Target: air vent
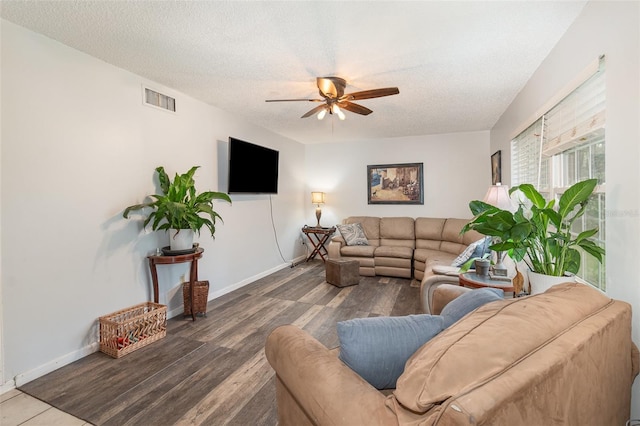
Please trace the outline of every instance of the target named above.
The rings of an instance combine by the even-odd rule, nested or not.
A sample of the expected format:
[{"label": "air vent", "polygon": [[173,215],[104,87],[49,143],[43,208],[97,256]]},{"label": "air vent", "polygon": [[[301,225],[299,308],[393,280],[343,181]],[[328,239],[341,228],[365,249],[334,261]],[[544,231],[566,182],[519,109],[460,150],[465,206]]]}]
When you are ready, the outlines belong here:
[{"label": "air vent", "polygon": [[176,111],[175,99],[171,97],[155,91],[144,86],[144,101],[145,105],[154,107],[173,112],[177,112]]}]

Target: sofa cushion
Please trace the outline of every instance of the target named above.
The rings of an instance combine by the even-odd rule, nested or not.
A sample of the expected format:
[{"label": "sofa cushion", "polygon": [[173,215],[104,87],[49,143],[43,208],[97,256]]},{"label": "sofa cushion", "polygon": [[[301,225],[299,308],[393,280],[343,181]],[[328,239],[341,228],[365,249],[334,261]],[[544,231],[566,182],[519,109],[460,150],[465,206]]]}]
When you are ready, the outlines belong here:
[{"label": "sofa cushion", "polygon": [[388,257],[410,259],[413,257],[413,249],[408,247],[398,246],[380,246],[375,249],[374,253],[375,257]]},{"label": "sofa cushion", "polygon": [[395,388],[397,379],[402,374],[406,362],[413,353],[431,338],[441,332],[443,328],[443,317],[422,314],[397,317],[374,317],[354,319],[337,323],[337,331],[340,344],[340,359],[348,366],[377,389]]},{"label": "sofa cushion", "polygon": [[380,221],[380,245],[405,246],[413,249],[415,246],[415,230],[414,219],[409,217],[383,217]]},{"label": "sofa cushion", "polygon": [[514,367],[521,359],[531,356],[551,341],[562,336],[565,332],[612,303],[611,299],[591,286],[575,283],[556,285],[542,294],[514,299],[506,299],[485,305],[448,328],[419,349],[407,362],[404,372],[398,380],[394,398],[406,408],[416,413],[425,413],[435,405],[461,393]]},{"label": "sofa cushion", "polygon": [[442,237],[442,232],[446,219],[442,218],[433,218],[419,217],[415,219],[415,226],[416,248],[439,250]]},{"label": "sofa cushion", "polygon": [[339,231],[348,246],[356,246],[369,245],[368,240],[361,223],[357,223],[337,225]]},{"label": "sofa cushion", "polygon": [[443,319],[445,329],[462,318],[470,312],[487,303],[504,299],[504,291],[500,289],[490,288],[479,288],[466,293],[454,299],[445,306],[441,312]]},{"label": "sofa cushion", "polygon": [[343,221],[344,224],[361,223],[367,237],[370,245],[379,245],[380,233],[380,217],[362,216],[350,216]]},{"label": "sofa cushion", "polygon": [[374,253],[376,247],[371,245],[365,246],[343,246],[340,250],[341,256],[352,257],[368,257],[373,259]]},{"label": "sofa cushion", "polygon": [[476,231],[469,231],[461,235],[460,232],[464,226],[469,222],[465,219],[455,219],[451,218],[446,220],[443,230],[441,243],[439,249],[443,251],[456,254],[456,255],[462,253],[468,245],[484,237],[484,236]]}]

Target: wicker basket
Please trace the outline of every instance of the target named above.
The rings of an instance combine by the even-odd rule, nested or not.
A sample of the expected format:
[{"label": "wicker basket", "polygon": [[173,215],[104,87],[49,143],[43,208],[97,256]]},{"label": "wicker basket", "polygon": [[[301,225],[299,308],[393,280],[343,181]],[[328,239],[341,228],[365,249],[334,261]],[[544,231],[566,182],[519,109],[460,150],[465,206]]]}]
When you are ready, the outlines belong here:
[{"label": "wicker basket", "polygon": [[[193,304],[195,313],[206,315],[208,299],[209,285],[209,281],[195,281],[194,290],[194,302]],[[192,315],[191,307],[190,282],[185,282],[183,285],[184,313],[185,316]]]},{"label": "wicker basket", "polygon": [[113,357],[118,358],[156,341],[166,336],[167,309],[165,305],[150,302],[146,302],[113,313],[99,318],[100,328],[100,350],[104,353]]}]

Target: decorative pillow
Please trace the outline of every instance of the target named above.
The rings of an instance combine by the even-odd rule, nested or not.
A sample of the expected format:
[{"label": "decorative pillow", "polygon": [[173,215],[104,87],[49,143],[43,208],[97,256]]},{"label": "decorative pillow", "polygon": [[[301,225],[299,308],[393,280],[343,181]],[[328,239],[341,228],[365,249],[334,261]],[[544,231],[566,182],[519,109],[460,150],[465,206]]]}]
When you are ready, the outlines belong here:
[{"label": "decorative pillow", "polygon": [[337,225],[337,226],[347,245],[351,246],[356,245],[369,245],[368,240],[365,233],[361,223],[352,223],[354,224]]},{"label": "decorative pillow", "polygon": [[447,328],[470,312],[483,305],[490,302],[503,299],[504,297],[504,290],[493,288],[480,288],[463,294],[450,302],[445,306],[441,312],[444,328]]},{"label": "decorative pillow", "polygon": [[348,366],[377,389],[384,389],[395,388],[398,377],[403,373],[405,364],[410,357],[424,344],[443,330],[443,318],[438,315],[430,315],[422,314],[396,317],[374,317],[354,319],[337,323],[337,331],[340,344],[340,353],[339,358]]},{"label": "decorative pillow", "polygon": [[488,236],[472,243],[452,262],[451,266],[460,267],[464,264],[470,259],[474,257],[481,257],[490,250],[488,248],[491,243],[491,237]]}]

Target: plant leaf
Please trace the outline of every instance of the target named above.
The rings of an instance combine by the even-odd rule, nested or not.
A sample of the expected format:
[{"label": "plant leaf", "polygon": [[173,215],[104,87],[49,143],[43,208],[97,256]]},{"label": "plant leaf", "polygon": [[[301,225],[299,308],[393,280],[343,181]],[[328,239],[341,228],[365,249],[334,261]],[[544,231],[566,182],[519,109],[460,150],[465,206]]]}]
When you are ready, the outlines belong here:
[{"label": "plant leaf", "polygon": [[525,195],[525,197],[531,201],[533,205],[539,208],[544,208],[546,203],[543,196],[535,189],[533,185],[529,184],[522,184],[515,187],[509,191],[510,196],[514,191],[519,190]]},{"label": "plant leaf", "polygon": [[577,205],[586,202],[593,192],[597,184],[597,179],[589,179],[576,183],[565,191],[560,198],[559,203],[559,209],[558,213],[563,217],[567,217],[570,212],[574,210]]}]

